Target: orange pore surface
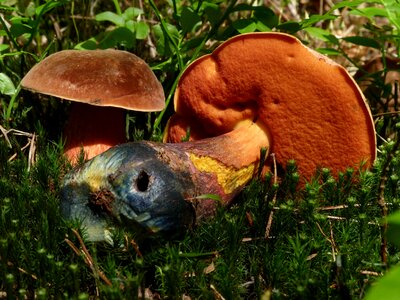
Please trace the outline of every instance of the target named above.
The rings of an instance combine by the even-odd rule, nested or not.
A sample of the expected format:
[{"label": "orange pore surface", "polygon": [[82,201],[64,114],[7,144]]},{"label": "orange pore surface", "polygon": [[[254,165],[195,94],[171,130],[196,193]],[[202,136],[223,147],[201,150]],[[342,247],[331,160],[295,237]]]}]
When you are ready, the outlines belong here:
[{"label": "orange pore surface", "polygon": [[229,40],[216,49],[211,55],[204,56],[190,65],[181,77],[175,97],[175,105],[176,115],[169,125],[167,136],[169,142],[179,142],[186,126],[190,126],[195,138],[202,138],[215,136],[231,131],[242,119],[249,119],[265,125],[270,141],[270,153],[274,153],[278,163],[285,165],[288,160],[293,159],[297,162],[301,174],[310,179],[317,167],[330,167],[335,173],[349,167],[356,167],[364,160],[367,166],[371,165],[375,158],[376,145],[373,120],[363,96],[355,82],[343,67],[304,46],[295,37],[278,33],[258,33],[238,36]]}]

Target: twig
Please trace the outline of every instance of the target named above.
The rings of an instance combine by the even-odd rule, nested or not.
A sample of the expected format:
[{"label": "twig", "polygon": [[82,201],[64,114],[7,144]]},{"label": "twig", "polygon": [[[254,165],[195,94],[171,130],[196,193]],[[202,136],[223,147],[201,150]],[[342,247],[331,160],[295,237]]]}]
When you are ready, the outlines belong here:
[{"label": "twig", "polygon": [[332,246],[332,251],[336,251],[334,252],[338,253],[338,249],[334,239],[333,230],[332,222],[329,219],[330,231],[330,239]]},{"label": "twig", "polygon": [[138,256],[138,257],[143,258],[143,256],[140,250],[138,245],[135,241],[134,238],[133,240],[132,238],[130,242],[133,247],[135,251]]},{"label": "twig", "polygon": [[[324,207],[320,207],[315,210],[319,211],[334,210],[340,209],[344,209],[348,208],[348,205],[344,204],[343,205],[329,206]],[[356,206],[361,206],[359,205],[353,205]]]},{"label": "twig", "polygon": [[4,137],[10,149],[11,147],[12,149],[12,145],[8,137],[8,132],[4,127],[0,125],[0,130],[2,133],[2,134]]},{"label": "twig", "polygon": [[[13,147],[9,137],[10,133],[11,134],[15,136],[22,136],[27,137],[28,141],[23,147],[21,147],[20,151],[23,151],[29,147],[28,160],[28,171],[30,171],[31,167],[34,165],[35,161],[36,147],[36,143],[37,137],[35,133],[30,133],[14,129],[6,129],[2,126],[0,124],[0,137],[3,136],[7,143],[9,148],[12,149]],[[8,160],[9,161],[10,161],[14,160],[17,156],[17,152],[10,156]]]},{"label": "twig", "polygon": [[[272,209],[269,215],[265,233],[265,238],[268,239],[269,237],[273,218],[274,210]],[[277,167],[275,155],[274,153],[271,153],[272,161],[273,159],[274,173],[274,185],[278,184],[277,183]],[[274,205],[276,203],[277,195],[277,190],[276,190],[273,197],[272,201],[272,205]]]},{"label": "twig", "polygon": [[313,259],[317,256],[318,256],[318,253],[314,253],[310,254],[308,257],[307,255],[306,261],[309,261]]},{"label": "twig", "polygon": [[[38,278],[37,276],[28,272],[22,268],[20,267],[16,267],[18,271],[26,275],[30,276],[33,280],[37,280]],[[15,267],[14,263],[13,263],[9,261],[8,260],[7,265],[10,267]],[[0,299],[2,299],[1,296]]]},{"label": "twig", "polygon": [[385,112],[374,114],[373,117],[377,117],[391,115],[396,115],[400,114],[400,111],[391,111],[389,112]]},{"label": "twig", "polygon": [[[246,237],[242,238],[242,242],[244,243],[249,242],[261,240],[265,240],[265,236],[263,237],[256,237],[252,238],[250,237]],[[267,238],[269,239],[274,237],[268,236]]]},{"label": "twig", "polygon": [[62,36],[62,31],[60,27],[60,24],[57,22],[52,14],[49,15],[51,16],[49,16],[53,24],[53,27],[56,34],[56,36],[58,40],[62,40],[63,34]]},{"label": "twig", "polygon": [[[211,261],[211,262],[207,267],[203,268],[203,274],[209,274],[215,271],[215,266],[213,261]],[[184,275],[185,278],[190,278],[198,276],[196,272],[185,272]]]},{"label": "twig", "polygon": [[225,300],[225,299],[217,290],[214,286],[215,285],[211,284],[210,287],[214,294],[215,298],[216,299],[221,300]]},{"label": "twig", "polygon": [[36,146],[36,134],[33,134],[31,139],[29,139],[30,144],[28,156],[28,171],[30,171],[31,165],[32,167],[35,163],[36,159],[35,160]]},{"label": "twig", "polygon": [[381,276],[384,274],[380,273],[373,271],[365,270],[361,270],[360,273],[364,275],[377,276]]},{"label": "twig", "polygon": [[329,237],[326,235],[321,227],[318,222],[316,224],[318,228],[321,233],[326,239],[331,244],[332,254],[333,261],[336,261],[336,258],[337,248],[333,238],[333,234],[331,222],[330,225],[330,237]]},{"label": "twig", "polygon": [[331,216],[329,215],[328,214],[327,219],[332,220],[347,220],[347,218],[343,217],[335,216]]},{"label": "twig", "polygon": [[108,286],[112,286],[111,282],[106,276],[95,264],[93,259],[85,245],[83,240],[79,233],[74,229],[72,229],[72,231],[77,238],[82,249],[78,249],[69,239],[64,239],[67,243],[77,255],[82,256],[83,256],[84,261],[89,267],[92,271],[95,278],[99,278],[100,277]]}]

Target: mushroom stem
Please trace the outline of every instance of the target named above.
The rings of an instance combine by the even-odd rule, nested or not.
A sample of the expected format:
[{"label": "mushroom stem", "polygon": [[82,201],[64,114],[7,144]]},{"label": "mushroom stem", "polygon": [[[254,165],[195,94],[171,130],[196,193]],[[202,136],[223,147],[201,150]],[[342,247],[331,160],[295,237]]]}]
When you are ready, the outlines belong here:
[{"label": "mushroom stem", "polygon": [[261,149],[263,148],[268,149],[270,144],[267,132],[258,124],[248,121],[244,121],[232,131],[219,136],[200,140],[183,143],[161,144],[153,144],[153,148],[161,154],[160,158],[170,165],[170,168],[177,174],[185,174],[182,169],[189,171],[194,190],[188,192],[186,199],[191,201],[194,205],[196,213],[196,219],[198,220],[213,214],[216,207],[216,201],[205,197],[198,196],[212,194],[220,197],[223,205],[228,205],[231,201],[256,174],[259,166]]},{"label": "mushroom stem", "polygon": [[[260,148],[269,146],[268,136],[262,128],[255,123],[245,122],[230,132],[213,138],[183,143],[174,143],[137,142],[115,146],[90,160],[64,177],[61,206],[63,214],[68,219],[81,218],[89,233],[89,238],[94,241],[104,239],[102,231],[115,222],[125,222],[134,227],[139,225],[151,232],[163,231],[164,232],[181,230],[215,213],[217,205],[228,205],[234,197],[257,172],[260,159]],[[218,196],[222,201],[217,201],[210,194]]]},{"label": "mushroom stem", "polygon": [[125,117],[124,112],[121,108],[95,106],[79,103],[71,103],[70,115],[64,130],[64,134],[66,141],[65,150],[65,154],[71,162],[75,163],[83,148],[85,159],[90,159],[95,156],[118,144],[126,141],[125,134]]}]

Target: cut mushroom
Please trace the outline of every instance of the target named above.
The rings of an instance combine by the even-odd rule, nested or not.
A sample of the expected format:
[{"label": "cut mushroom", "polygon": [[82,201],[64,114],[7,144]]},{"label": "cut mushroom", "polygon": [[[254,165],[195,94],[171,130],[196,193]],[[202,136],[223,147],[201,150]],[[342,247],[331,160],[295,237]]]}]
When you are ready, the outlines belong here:
[{"label": "cut mushroom", "polygon": [[[86,226],[93,228],[106,228],[106,220],[129,221],[151,231],[174,231],[212,214],[217,206],[215,198],[207,195],[212,194],[220,196],[223,205],[229,204],[235,195],[258,173],[260,161],[260,149],[265,148],[275,155],[277,162],[284,167],[288,160],[296,160],[303,183],[311,178],[318,167],[329,167],[335,175],[349,167],[371,166],[375,158],[376,144],[374,126],[369,109],[359,88],[345,69],[327,58],[305,47],[295,37],[278,33],[255,33],[237,36],[224,43],[211,54],[198,59],[187,68],[180,79],[174,101],[176,113],[169,121],[164,141],[173,142],[163,144],[147,142],[127,144],[114,147],[93,159],[80,168],[66,176],[63,190],[63,213],[67,217],[87,216]],[[107,202],[109,209],[101,214],[87,206],[91,194],[96,194],[105,190],[113,203]],[[191,141],[179,144],[187,133],[190,127]]]},{"label": "cut mushroom", "polygon": [[74,101],[71,105],[70,115],[64,133],[66,141],[65,150],[66,156],[74,163],[83,146],[85,157],[89,159],[115,145],[126,141],[125,134],[125,126],[124,109],[140,111],[158,111],[164,109],[164,93],[161,85],[147,64],[141,59],[133,54],[123,51],[109,49],[88,51],[66,50],[51,55],[33,67],[22,80],[21,84],[23,88],[36,92]]}]

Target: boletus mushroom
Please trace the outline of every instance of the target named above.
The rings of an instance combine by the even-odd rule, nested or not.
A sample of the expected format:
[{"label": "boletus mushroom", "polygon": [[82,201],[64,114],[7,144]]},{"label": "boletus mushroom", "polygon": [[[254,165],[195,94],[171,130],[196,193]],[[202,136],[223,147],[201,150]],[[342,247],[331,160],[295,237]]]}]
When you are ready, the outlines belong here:
[{"label": "boletus mushroom", "polygon": [[[328,167],[335,174],[349,167],[370,167],[375,158],[376,144],[374,126],[369,109],[359,88],[346,70],[329,59],[304,46],[300,41],[290,35],[278,33],[253,33],[234,37],[222,44],[211,54],[203,56],[188,66],[179,81],[174,100],[176,114],[170,120],[166,130],[165,143],[144,142],[119,145],[99,155],[66,176],[63,189],[62,211],[69,218],[81,218],[93,241],[104,239],[104,231],[117,221],[127,225],[152,231],[179,231],[207,216],[213,215],[217,204],[215,199],[207,199],[207,195],[214,194],[220,196],[222,205],[228,205],[236,194],[254,177],[259,168],[261,148],[267,148],[269,153],[274,153],[278,163],[284,167],[288,160],[295,160],[303,183],[310,179],[318,167]],[[190,127],[190,141],[180,143],[188,131]]]},{"label": "boletus mushroom", "polygon": [[68,120],[64,130],[64,136],[66,140],[65,151],[66,156],[74,163],[83,147],[85,158],[89,159],[115,145],[126,142],[125,133],[125,110],[147,111],[158,111],[164,109],[164,93],[161,85],[147,64],[134,54],[124,51],[108,49],[109,50],[65,50],[51,55],[36,65],[26,74],[21,83],[22,87],[35,92],[49,95],[72,101]]}]

